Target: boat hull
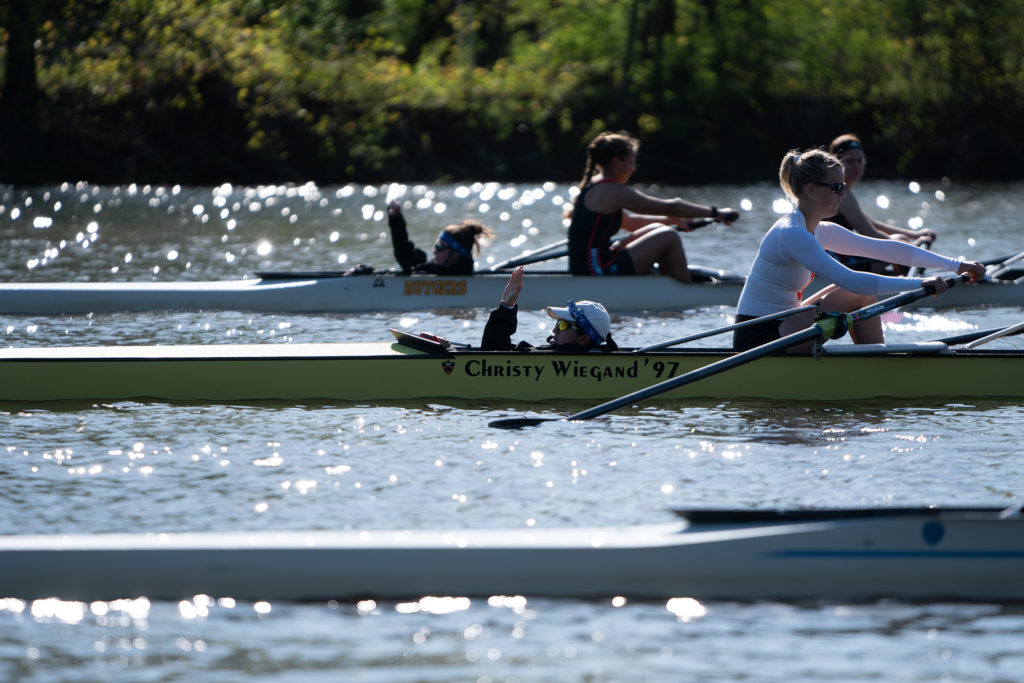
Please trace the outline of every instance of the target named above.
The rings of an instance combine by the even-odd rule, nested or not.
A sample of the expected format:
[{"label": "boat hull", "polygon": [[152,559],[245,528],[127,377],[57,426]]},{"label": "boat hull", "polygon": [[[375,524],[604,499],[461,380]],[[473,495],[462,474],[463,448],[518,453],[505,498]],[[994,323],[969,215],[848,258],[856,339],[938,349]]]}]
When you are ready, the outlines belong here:
[{"label": "boat hull", "polygon": [[[0,401],[100,400],[153,399],[177,401],[339,400],[384,402],[439,399],[517,401],[597,401],[619,397],[723,359],[730,352],[714,350],[561,354],[552,352],[489,352],[469,350],[430,353],[399,343],[283,344],[16,348],[0,349]],[[864,400],[882,397],[935,400],[944,397],[993,399],[1024,397],[1024,352],[1004,350],[951,351],[941,343],[861,350],[851,345],[826,345],[822,357],[774,355],[662,394],[657,400],[714,399],[760,399],[776,401],[821,401]]]},{"label": "boat hull", "polygon": [[920,599],[1019,600],[1024,598],[1024,520],[1018,515],[1002,519],[996,510],[944,512],[924,511],[890,515],[744,522],[688,522],[613,528],[405,531],[337,531],[23,536],[0,537],[0,586],[4,596],[28,599],[53,597],[86,601],[145,596],[152,599],[179,599],[202,595],[250,600],[400,599],[427,596],[478,596],[511,595],[580,598],[817,599]]},{"label": "boat hull", "polygon": [[[508,274],[479,274],[471,277],[449,278],[436,276],[366,275],[362,276],[196,282],[12,283],[0,285],[0,314],[52,315],[157,310],[237,310],[304,313],[321,312],[398,311],[442,309],[491,308],[500,300]],[[684,285],[670,278],[657,276],[583,277],[539,272],[529,274],[529,283],[518,300],[524,309],[536,309],[573,298],[601,301],[608,309],[617,313],[663,310],[682,310],[710,306],[735,306],[742,287],[742,280],[723,280]],[[938,297],[928,297],[915,305],[926,307],[1024,306],[1024,287],[1008,282],[990,282],[967,288],[955,288]]]}]

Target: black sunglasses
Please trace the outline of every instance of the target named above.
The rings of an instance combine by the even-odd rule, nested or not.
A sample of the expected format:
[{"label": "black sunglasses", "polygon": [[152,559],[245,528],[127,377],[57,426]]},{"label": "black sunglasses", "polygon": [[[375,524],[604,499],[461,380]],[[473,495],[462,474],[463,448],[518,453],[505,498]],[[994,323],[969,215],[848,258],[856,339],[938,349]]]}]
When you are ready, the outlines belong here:
[{"label": "black sunglasses", "polygon": [[818,186],[829,188],[833,193],[838,195],[846,192],[846,182],[830,183],[821,182],[812,180],[811,183]]}]

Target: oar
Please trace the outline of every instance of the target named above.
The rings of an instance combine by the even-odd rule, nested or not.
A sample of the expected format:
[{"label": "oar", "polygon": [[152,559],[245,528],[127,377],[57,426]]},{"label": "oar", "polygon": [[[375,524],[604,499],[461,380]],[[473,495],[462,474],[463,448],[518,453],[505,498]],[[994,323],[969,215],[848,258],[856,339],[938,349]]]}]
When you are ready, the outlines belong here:
[{"label": "oar", "polygon": [[1004,273],[1010,270],[1010,265],[1024,259],[1024,252],[1021,252],[1013,256],[1005,259],[1001,262],[993,265],[993,266],[986,274],[986,279],[990,279],[994,280],[999,278]]},{"label": "oar", "polygon": [[727,326],[673,340],[652,345],[637,349],[634,353],[643,353],[686,343],[747,327],[771,320],[782,320],[816,308],[816,305],[807,305],[800,307],[759,317],[746,321],[732,324]]},{"label": "oar", "polygon": [[953,346],[965,344],[988,337],[995,339],[999,337],[1020,334],[1024,329],[1017,329],[1019,325],[1008,327],[1000,327],[985,329],[937,339],[933,341],[947,344],[949,346]]},{"label": "oar", "polygon": [[[564,239],[531,251],[527,254],[500,262],[491,266],[488,270],[492,272],[515,268],[522,265],[529,265],[537,262],[559,258],[567,254],[567,248],[568,240]],[[559,248],[563,248],[554,254],[547,253]]]},{"label": "oar", "polygon": [[[544,261],[560,258],[568,255],[568,240],[564,239],[550,244],[517,257],[492,265],[488,270],[492,272],[500,271]],[[692,221],[688,223],[688,227],[693,230],[716,222],[720,219],[705,218]],[[676,226],[677,230],[682,231],[682,226]]]},{"label": "oar", "polygon": [[973,341],[965,346],[966,349],[971,349],[999,338],[1012,335],[1017,334],[1024,330],[1024,321],[1017,324],[1004,328],[981,338]]},{"label": "oar", "polygon": [[[489,422],[490,427],[513,429],[536,425],[548,421],[578,421],[587,420],[737,367],[808,341],[827,340],[835,334],[838,322],[842,320],[848,328],[859,322],[908,304],[935,293],[934,288],[928,286],[900,294],[847,314],[834,314],[821,318],[810,327],[752,349],[739,353],[684,374],[664,381],[565,418],[508,418]],[[967,275],[945,279],[947,287],[953,287],[957,282],[967,280]]]}]

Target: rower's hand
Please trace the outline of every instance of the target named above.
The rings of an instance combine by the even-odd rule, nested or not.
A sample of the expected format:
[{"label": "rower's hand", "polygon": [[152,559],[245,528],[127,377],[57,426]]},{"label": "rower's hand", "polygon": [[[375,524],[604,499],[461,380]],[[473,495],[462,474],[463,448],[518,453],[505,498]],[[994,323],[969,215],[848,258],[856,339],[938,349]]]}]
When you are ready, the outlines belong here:
[{"label": "rower's hand", "polygon": [[730,208],[718,209],[718,220],[727,225],[730,225],[734,222],[739,219],[740,215],[739,211]]},{"label": "rower's hand", "polygon": [[948,289],[946,281],[940,276],[932,276],[922,279],[922,285],[923,287],[931,290],[933,295],[936,297]]},{"label": "rower's hand", "polygon": [[506,285],[501,298],[501,304],[510,308],[515,308],[518,297],[522,290],[524,282],[524,266],[519,266],[512,271],[509,281]]},{"label": "rower's hand", "polygon": [[400,203],[396,200],[392,200],[388,205],[387,210],[388,214],[393,216],[401,213],[401,208]]},{"label": "rower's hand", "polygon": [[968,274],[970,278],[969,284],[977,284],[977,281],[981,279],[985,276],[986,268],[983,264],[973,261],[969,261],[963,263],[958,269],[957,273],[961,275]]}]

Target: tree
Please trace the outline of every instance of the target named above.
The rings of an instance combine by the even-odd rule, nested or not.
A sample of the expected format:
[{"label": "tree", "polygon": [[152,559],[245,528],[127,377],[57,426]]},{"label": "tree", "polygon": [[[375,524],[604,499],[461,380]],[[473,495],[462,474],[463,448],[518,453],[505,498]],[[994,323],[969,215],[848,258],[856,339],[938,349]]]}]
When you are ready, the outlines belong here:
[{"label": "tree", "polygon": [[38,4],[28,0],[10,0],[3,23],[7,28],[7,48],[4,66],[4,82],[0,98],[0,177],[14,183],[31,183],[36,177],[36,155],[39,143],[38,114],[38,91],[35,68],[35,50],[34,46],[38,24]]}]

